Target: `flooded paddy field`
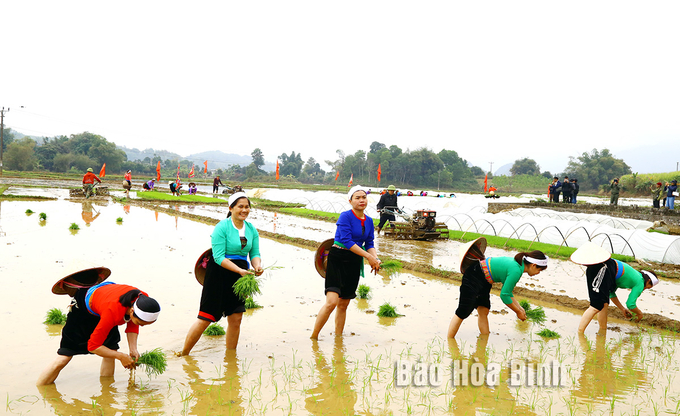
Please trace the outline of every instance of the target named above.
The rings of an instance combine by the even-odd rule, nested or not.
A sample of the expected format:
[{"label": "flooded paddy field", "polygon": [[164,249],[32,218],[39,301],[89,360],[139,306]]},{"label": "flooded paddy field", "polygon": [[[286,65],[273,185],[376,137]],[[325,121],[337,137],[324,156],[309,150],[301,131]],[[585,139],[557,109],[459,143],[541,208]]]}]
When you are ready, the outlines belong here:
[{"label": "flooded paddy field", "polygon": [[[493,294],[490,336],[479,336],[474,314],[464,323],[455,342],[444,337],[458,300],[459,288],[452,280],[405,272],[389,276],[367,274],[361,283],[371,287],[370,299],[351,301],[344,336],[335,338],[329,321],[317,342],[309,339],[315,316],[324,301],[323,280],[313,268],[311,250],[262,238],[261,243],[263,265],[283,268],[266,272],[261,295],[254,299],[264,307],[245,313],[237,351],[225,351],[225,337],[203,337],[188,357],[174,357],[197,314],[201,288],[193,274],[194,261],[210,244],[211,226],[133,205],[125,206],[100,197],[89,201],[0,201],[0,274],[4,287],[0,316],[4,318],[5,335],[0,343],[0,394],[6,397],[6,414],[119,415],[160,414],[220,415],[281,414],[305,415],[470,414],[677,414],[680,406],[678,335],[612,319],[607,336],[597,336],[594,322],[582,338],[575,335],[580,313],[541,302],[548,319],[545,325],[519,322]],[[163,310],[157,323],[140,329],[139,352],[161,347],[168,356],[168,370],[154,379],[137,369],[132,386],[127,385],[131,374],[118,364],[114,378],[99,378],[99,357],[75,357],[52,386],[34,387],[38,374],[55,358],[61,328],[42,324],[47,311],[54,306],[65,311],[70,298],[51,294],[50,290],[72,261],[83,257],[112,269],[111,281],[137,286],[159,301]],[[379,253],[411,261],[430,262],[437,267],[457,268],[457,242],[399,242],[378,238]],[[276,227],[276,231],[320,241],[333,235],[334,225],[256,210],[249,217],[258,228]],[[538,387],[523,379],[511,386],[512,376],[524,373],[521,368],[559,368],[559,380],[543,379]],[[547,286],[570,270],[570,262],[535,276],[536,281],[523,277],[523,284]],[[572,279],[548,290],[584,290],[577,265]],[[383,302],[392,302],[401,318],[378,318],[375,313]],[[192,207],[195,213],[224,218],[223,208]],[[643,311],[654,308],[654,289],[640,298]],[[558,332],[562,338],[546,341],[535,333],[545,328]],[[430,372],[426,374],[410,367],[421,361]],[[468,366],[467,379],[451,370]],[[81,230],[70,232],[70,223],[77,223]],[[490,255],[508,255],[500,249]],[[520,369],[510,373],[513,363]],[[38,219],[43,211],[47,220]],[[125,340],[120,347],[127,352]]]}]

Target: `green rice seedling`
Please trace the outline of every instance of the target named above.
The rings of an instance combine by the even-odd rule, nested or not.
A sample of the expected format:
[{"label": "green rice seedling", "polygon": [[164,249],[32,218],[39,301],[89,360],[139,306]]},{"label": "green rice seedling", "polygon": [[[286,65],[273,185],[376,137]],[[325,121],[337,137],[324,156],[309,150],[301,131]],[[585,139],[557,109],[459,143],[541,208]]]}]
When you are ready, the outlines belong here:
[{"label": "green rice seedling", "polygon": [[46,220],[47,216],[46,213],[42,212],[39,215],[40,220]]},{"label": "green rice seedling", "polygon": [[137,361],[136,364],[145,366],[145,370],[148,376],[156,376],[162,374],[165,370],[167,366],[167,359],[161,348],[156,348],[156,349],[143,353]]},{"label": "green rice seedling", "polygon": [[544,329],[536,333],[538,335],[545,338],[555,339],[556,338],[560,338],[561,336],[556,332],[546,328],[544,328]]},{"label": "green rice seedling", "polygon": [[79,230],[79,228],[78,224],[74,223],[71,223],[71,225],[69,227],[70,230]]},{"label": "green rice seedling", "polygon": [[383,262],[380,265],[380,270],[389,276],[390,275],[397,273],[403,268],[403,263],[398,260],[392,259],[390,259]]},{"label": "green rice seedling", "polygon": [[47,312],[46,317],[45,324],[54,325],[61,325],[65,324],[66,320],[66,316],[60,309],[56,308],[52,308]]},{"label": "green rice seedling", "polygon": [[31,209],[28,209],[24,212],[28,215],[30,215],[34,213]]},{"label": "green rice seedling", "polygon": [[544,309],[540,306],[533,309],[530,304],[527,300],[523,299],[519,303],[526,312],[527,319],[535,323],[542,324],[547,320],[546,315]]},{"label": "green rice seedling", "polygon": [[358,290],[358,295],[360,299],[367,299],[370,291],[370,287],[362,284],[363,285],[359,285]]},{"label": "green rice seedling", "polygon": [[238,297],[245,301],[247,298],[251,297],[256,294],[261,294],[259,286],[260,280],[253,274],[246,274],[240,278],[235,282],[233,286],[234,292]]},{"label": "green rice seedling", "polygon": [[220,325],[216,323],[211,323],[206,329],[203,333],[204,335],[213,336],[218,336],[225,335],[226,333],[225,329]]},{"label": "green rice seedling", "polygon": [[248,309],[253,309],[262,308],[262,306],[257,303],[252,297],[250,297],[245,300],[245,308]]},{"label": "green rice seedling", "polygon": [[123,222],[123,218],[122,217],[118,217],[116,220],[117,223],[121,223]]},{"label": "green rice seedling", "polygon": [[380,317],[388,317],[395,318],[393,317],[404,316],[397,313],[395,307],[389,303],[387,302],[382,305],[381,305],[377,314]]}]

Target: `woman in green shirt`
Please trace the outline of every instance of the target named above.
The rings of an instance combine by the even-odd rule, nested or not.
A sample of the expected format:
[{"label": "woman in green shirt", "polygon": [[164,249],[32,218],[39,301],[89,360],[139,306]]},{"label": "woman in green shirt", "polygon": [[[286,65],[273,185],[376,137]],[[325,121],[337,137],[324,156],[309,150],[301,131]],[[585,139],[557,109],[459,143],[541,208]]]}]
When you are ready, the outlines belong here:
[{"label": "woman in green shirt", "polygon": [[536,275],[547,268],[548,258],[543,252],[537,250],[527,253],[523,252],[511,257],[494,257],[485,259],[482,253],[480,260],[469,263],[462,261],[463,276],[460,290],[459,305],[450,323],[448,330],[448,338],[454,338],[464,320],[476,309],[478,313],[478,325],[481,334],[489,334],[488,314],[490,310],[490,291],[493,283],[498,282],[503,283],[500,295],[502,302],[516,313],[518,318],[522,321],[526,320],[526,313],[513,296],[513,290],[524,272],[532,276]]}]

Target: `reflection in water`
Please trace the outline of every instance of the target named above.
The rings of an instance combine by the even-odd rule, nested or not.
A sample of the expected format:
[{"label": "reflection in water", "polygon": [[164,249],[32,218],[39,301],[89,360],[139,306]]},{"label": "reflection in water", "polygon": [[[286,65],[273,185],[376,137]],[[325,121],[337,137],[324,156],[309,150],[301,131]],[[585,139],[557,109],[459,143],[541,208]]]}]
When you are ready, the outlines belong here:
[{"label": "reflection in water", "polygon": [[[594,349],[584,334],[579,334],[579,343],[585,355],[582,371],[576,384],[578,388],[573,391],[574,396],[585,399],[602,402],[624,397],[630,392],[647,384],[647,372],[637,367],[641,359],[641,339],[639,335],[634,335],[619,339],[613,346],[608,347],[606,341],[606,335],[597,335]],[[612,357],[616,354],[620,355],[626,344],[630,344],[632,348],[628,349],[621,357],[622,361],[621,365],[615,365],[612,361]]]},{"label": "reflection in water", "polygon": [[130,212],[130,205],[124,205],[123,209],[125,214],[129,214]]},{"label": "reflection in water", "polygon": [[[86,201],[82,203],[82,210],[81,217],[88,227],[101,213],[94,209],[93,205],[90,201]],[[93,217],[93,211],[97,213]]]},{"label": "reflection in water", "polygon": [[305,400],[305,407],[312,415],[329,414],[354,415],[357,401],[357,393],[352,389],[354,376],[348,372],[346,364],[346,351],[343,337],[335,337],[332,359],[330,363],[321,352],[317,340],[312,340],[312,349],[314,357],[314,367],[318,374],[318,381],[315,387],[308,390]]},{"label": "reflection in water", "polygon": [[[455,414],[476,414],[478,410],[491,414],[506,414],[531,415],[535,414],[528,405],[518,403],[515,394],[516,388],[511,387],[507,381],[502,377],[497,386],[490,387],[485,384],[478,386],[456,386],[453,395],[450,405]],[[489,339],[489,334],[483,334],[478,337],[475,351],[468,357],[463,357],[457,342],[454,338],[448,338],[451,356],[452,360],[468,360],[468,369],[472,363],[478,362],[483,364],[484,368],[489,364],[487,346]]]},{"label": "reflection in water", "polygon": [[57,389],[55,384],[40,386],[39,390],[45,402],[53,408],[55,414],[60,415],[101,414],[108,414],[115,404],[115,398],[119,391],[114,387],[114,381],[113,377],[101,377],[101,393],[91,397],[89,402],[82,401],[77,398],[69,397],[64,397]]},{"label": "reflection in water", "polygon": [[207,379],[201,378],[198,361],[191,356],[184,356],[185,362],[182,367],[191,381],[189,385],[190,391],[183,391],[183,386],[178,387],[184,414],[200,415],[207,414],[232,415],[239,415],[243,414],[241,394],[241,383],[236,350],[226,350],[223,368],[215,367],[216,377]]}]

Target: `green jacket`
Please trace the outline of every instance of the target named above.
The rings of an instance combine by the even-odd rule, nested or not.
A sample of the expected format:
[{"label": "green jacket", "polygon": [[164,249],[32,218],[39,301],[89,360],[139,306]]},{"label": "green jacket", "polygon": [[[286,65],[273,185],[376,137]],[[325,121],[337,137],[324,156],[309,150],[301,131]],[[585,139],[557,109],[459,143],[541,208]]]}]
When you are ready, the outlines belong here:
[{"label": "green jacket", "polygon": [[619,184],[617,183],[613,183],[610,185],[611,189],[611,194],[614,195],[619,195]]},{"label": "green jacket", "polygon": [[658,188],[653,185],[651,192],[653,200],[657,201],[663,199],[664,190],[663,186],[659,187]]}]

